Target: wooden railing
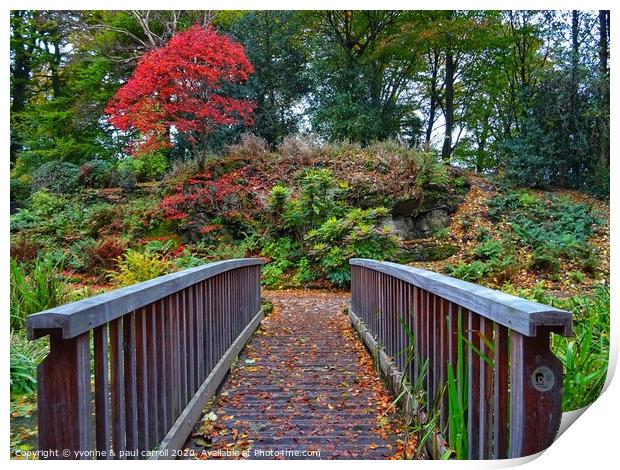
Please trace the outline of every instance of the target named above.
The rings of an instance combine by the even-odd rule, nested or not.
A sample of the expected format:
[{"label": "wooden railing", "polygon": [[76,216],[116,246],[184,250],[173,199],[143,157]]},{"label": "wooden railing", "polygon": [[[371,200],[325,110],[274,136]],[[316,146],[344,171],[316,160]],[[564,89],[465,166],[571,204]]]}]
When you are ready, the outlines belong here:
[{"label": "wooden railing", "polygon": [[207,401],[214,393],[226,374],[233,360],[262,319],[260,303],[260,260],[241,259],[217,262],[175,273],[28,316],[27,327],[30,339],[50,335],[50,352],[38,368],[38,431],[40,456],[54,458],[174,458],[186,439]]},{"label": "wooden railing", "polygon": [[[560,424],[563,368],[560,361],[549,351],[550,332],[569,336],[572,332],[572,319],[570,313],[436,273],[392,263],[352,258],[350,262],[352,299],[349,315],[366,343],[377,355],[383,370],[398,394],[405,383],[414,384],[420,378],[427,396],[424,404],[416,403],[406,405],[428,417],[439,412],[436,432],[430,446],[436,458],[448,449],[444,437],[450,436],[450,432],[460,432],[450,416],[447,388],[449,369],[454,373],[452,383],[457,380],[456,389],[463,392],[459,398],[464,404],[466,434],[461,432],[468,459],[496,459],[526,456],[544,450],[553,442]],[[413,351],[408,361],[406,351]]]}]

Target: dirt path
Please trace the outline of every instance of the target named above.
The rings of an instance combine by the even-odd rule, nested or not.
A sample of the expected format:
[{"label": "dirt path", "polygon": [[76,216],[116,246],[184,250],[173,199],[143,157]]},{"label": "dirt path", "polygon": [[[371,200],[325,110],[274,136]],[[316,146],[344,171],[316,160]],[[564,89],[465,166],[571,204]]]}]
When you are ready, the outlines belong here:
[{"label": "dirt path", "polygon": [[[347,293],[290,291],[264,293],[273,302],[274,310],[264,321],[232,370],[219,395],[186,445],[199,453],[201,458],[319,458],[323,459],[350,458],[379,459],[402,458],[405,436],[402,430],[402,424],[390,406],[392,398],[373,368],[372,359],[355,333],[342,311],[349,297]],[[296,451],[297,455],[282,455],[283,451]]]}]

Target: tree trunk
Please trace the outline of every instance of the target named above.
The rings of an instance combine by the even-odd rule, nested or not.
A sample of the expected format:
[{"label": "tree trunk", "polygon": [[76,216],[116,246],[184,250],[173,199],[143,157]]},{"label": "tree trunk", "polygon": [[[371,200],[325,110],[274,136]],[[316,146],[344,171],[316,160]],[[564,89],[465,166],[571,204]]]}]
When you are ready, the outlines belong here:
[{"label": "tree trunk", "polygon": [[565,187],[568,170],[568,160],[572,154],[579,151],[579,146],[577,145],[579,128],[579,105],[578,101],[579,87],[579,15],[579,10],[572,10],[571,35],[571,55],[570,78],[570,92],[569,115],[569,121],[567,127],[567,137],[565,140],[566,145],[563,156],[558,163],[558,182],[561,187]]},{"label": "tree trunk", "polygon": [[52,75],[52,85],[53,95],[55,98],[60,96],[62,92],[62,87],[59,69],[60,71],[61,63],[62,59],[60,50],[61,46],[59,40],[52,42],[54,49],[53,59],[50,63],[50,67]]},{"label": "tree trunk", "polygon": [[10,160],[11,166],[15,163],[18,153],[21,149],[21,144],[14,125],[19,123],[19,113],[25,109],[27,97],[27,88],[31,70],[28,49],[27,38],[24,37],[22,29],[26,26],[28,20],[24,17],[25,12],[21,11],[15,11],[11,13],[13,39],[11,41],[11,47],[13,54],[13,62],[11,82],[11,117]]},{"label": "tree trunk", "polygon": [[482,129],[478,138],[478,149],[476,157],[476,172],[481,174],[484,170],[486,165],[485,152],[486,144],[488,139],[489,131],[489,115],[485,115],[482,124]]},{"label": "tree trunk", "polygon": [[579,61],[579,10],[573,10],[572,15],[572,43],[571,66],[571,131],[573,134],[573,138],[575,137],[574,132],[576,132],[578,127],[578,95],[579,79],[578,75]]},{"label": "tree trunk", "polygon": [[445,163],[449,162],[452,150],[452,137],[454,114],[454,83],[455,67],[453,54],[451,50],[446,50],[445,75],[445,103],[444,107],[445,127],[445,135],[442,150],[442,158]]},{"label": "tree trunk", "polygon": [[436,113],[438,102],[437,80],[439,71],[439,54],[436,50],[429,54],[429,58],[431,62],[431,71],[430,94],[429,116],[425,136],[425,146],[427,150],[430,149],[430,145],[432,136],[432,132],[436,117]]},{"label": "tree trunk", "polygon": [[610,93],[608,63],[608,29],[610,12],[607,10],[599,10],[599,73],[601,100],[600,144],[600,165],[604,168],[610,166],[610,124],[609,120],[610,112]]}]

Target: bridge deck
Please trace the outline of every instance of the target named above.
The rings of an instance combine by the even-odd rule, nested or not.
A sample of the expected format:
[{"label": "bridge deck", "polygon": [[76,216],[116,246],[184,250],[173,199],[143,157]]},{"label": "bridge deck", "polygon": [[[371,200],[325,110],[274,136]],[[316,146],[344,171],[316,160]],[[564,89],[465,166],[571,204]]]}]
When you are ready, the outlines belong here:
[{"label": "bridge deck", "polygon": [[[322,459],[347,458],[385,459],[402,457],[405,438],[403,424],[390,405],[393,398],[375,372],[372,359],[342,312],[349,294],[332,292],[264,292],[265,297],[273,302],[274,310],[264,321],[240,357],[213,403],[205,411],[205,416],[186,443],[186,449],[194,449],[204,458],[230,457],[269,458],[279,457],[269,453],[280,451],[319,452]],[[293,454],[283,458],[296,458]]]}]

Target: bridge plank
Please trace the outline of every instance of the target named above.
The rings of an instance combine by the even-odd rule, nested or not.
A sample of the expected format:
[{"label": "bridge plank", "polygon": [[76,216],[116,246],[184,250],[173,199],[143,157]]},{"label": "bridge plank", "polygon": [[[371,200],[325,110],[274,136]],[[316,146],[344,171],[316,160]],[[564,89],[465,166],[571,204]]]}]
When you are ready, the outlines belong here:
[{"label": "bridge plank", "polygon": [[[242,354],[222,387],[223,393],[207,412],[213,411],[218,417],[214,424],[223,433],[212,438],[207,435],[189,439],[186,446],[198,452],[224,450],[232,441],[231,435],[243,436],[236,441],[235,448],[239,450],[249,449],[249,458],[260,458],[263,450],[286,449],[290,451],[321,450],[321,459],[340,458],[384,458],[398,455],[398,439],[404,439],[404,431],[394,420],[394,410],[389,410],[391,397],[372,366],[373,360],[341,312],[347,300],[346,294],[330,292],[267,292],[266,297],[273,301],[274,310],[261,324],[261,334],[257,334]],[[390,419],[385,435],[377,426],[379,416]],[[206,449],[200,439],[211,441]]]},{"label": "bridge plank", "polygon": [[124,389],[126,417],[125,422],[126,450],[130,452],[129,458],[135,458],[134,454],[137,454],[138,444],[138,421],[136,379],[137,374],[136,361],[136,353],[135,346],[136,342],[135,311],[123,317],[123,335],[125,391]]},{"label": "bridge plank", "polygon": [[120,453],[126,450],[125,439],[125,421],[126,417],[125,408],[125,388],[124,365],[123,341],[122,318],[111,321],[109,325],[110,345],[111,385],[112,414],[113,432],[113,441],[112,446],[116,455],[116,459],[120,457]]},{"label": "bridge plank", "polygon": [[149,449],[153,448],[159,442],[158,431],[160,420],[158,403],[164,400],[164,396],[159,391],[159,378],[158,374],[159,364],[163,355],[161,350],[157,349],[158,331],[158,315],[157,306],[157,302],[147,307],[145,312],[146,326],[147,372],[147,379],[148,411],[149,415],[148,432],[148,437]]},{"label": "bridge plank", "polygon": [[196,352],[197,370],[196,379],[197,383],[202,383],[206,377],[204,370],[204,322],[203,289],[203,285],[202,282],[193,287],[196,304],[195,319],[196,317]]},{"label": "bridge plank", "polygon": [[502,325],[494,322],[494,342],[495,346],[494,357],[493,392],[493,457],[496,459],[502,459],[507,458],[508,442],[508,365],[509,363],[508,350],[509,339],[508,334],[508,329]]},{"label": "bridge plank", "polygon": [[38,430],[44,429],[47,431],[38,433],[40,451],[55,451],[59,454],[49,456],[55,459],[83,459],[90,458],[82,452],[91,450],[91,396],[89,348],[90,334],[86,333],[67,341],[54,334],[50,339],[50,353],[38,367],[38,385],[37,390],[38,412]]},{"label": "bridge plank", "polygon": [[491,446],[492,442],[492,429],[491,425],[492,415],[492,400],[493,396],[492,377],[493,370],[487,361],[493,361],[492,352],[487,344],[493,345],[493,322],[481,316],[480,321],[480,347],[481,357],[479,358],[480,370],[480,414],[479,453],[480,459],[488,459],[492,458]]},{"label": "bridge plank", "polygon": [[448,394],[446,389],[447,379],[447,366],[449,359],[449,325],[448,321],[449,309],[449,302],[444,299],[441,299],[440,312],[440,363],[440,368],[439,372],[442,397],[440,403],[440,426],[441,430],[446,430],[448,421]]},{"label": "bridge plank", "polygon": [[169,392],[167,382],[167,365],[168,359],[167,336],[165,313],[165,307],[164,300],[160,300],[155,304],[156,326],[156,340],[154,346],[154,355],[158,358],[157,365],[157,385],[154,396],[157,404],[158,423],[157,430],[157,443],[164,436],[169,428],[169,416],[168,412],[169,402]]},{"label": "bridge plank", "polygon": [[196,390],[196,381],[195,338],[196,329],[195,328],[195,318],[196,306],[194,302],[193,290],[191,286],[185,292],[185,303],[186,327],[187,350],[188,384],[187,402],[193,396]]},{"label": "bridge plank", "polygon": [[150,448],[149,437],[149,407],[148,384],[148,371],[150,367],[147,348],[147,331],[146,312],[143,307],[136,312],[135,324],[136,332],[136,373],[137,407],[138,450],[142,452]]},{"label": "bridge plank", "polygon": [[468,457],[471,459],[480,459],[480,359],[478,353],[475,349],[480,350],[480,339],[478,335],[480,324],[480,316],[470,311],[466,311],[464,318],[466,325],[465,329],[463,333],[468,343],[465,347],[466,348],[468,398],[467,402],[468,420],[467,418],[468,434]]},{"label": "bridge plank", "polygon": [[263,318],[263,314],[260,310],[239,336],[230,346],[209,375],[196,392],[158,447],[158,452],[152,456],[156,459],[171,459],[176,457],[170,451],[181,449],[186,439],[199,417],[205,405],[215,393],[229,370],[232,363],[260,323]]},{"label": "bridge plank", "polygon": [[108,332],[107,325],[103,325],[94,329],[93,334],[94,358],[95,392],[96,443],[96,448],[100,453],[96,458],[103,459],[111,459],[111,439],[110,403],[108,354]]}]

